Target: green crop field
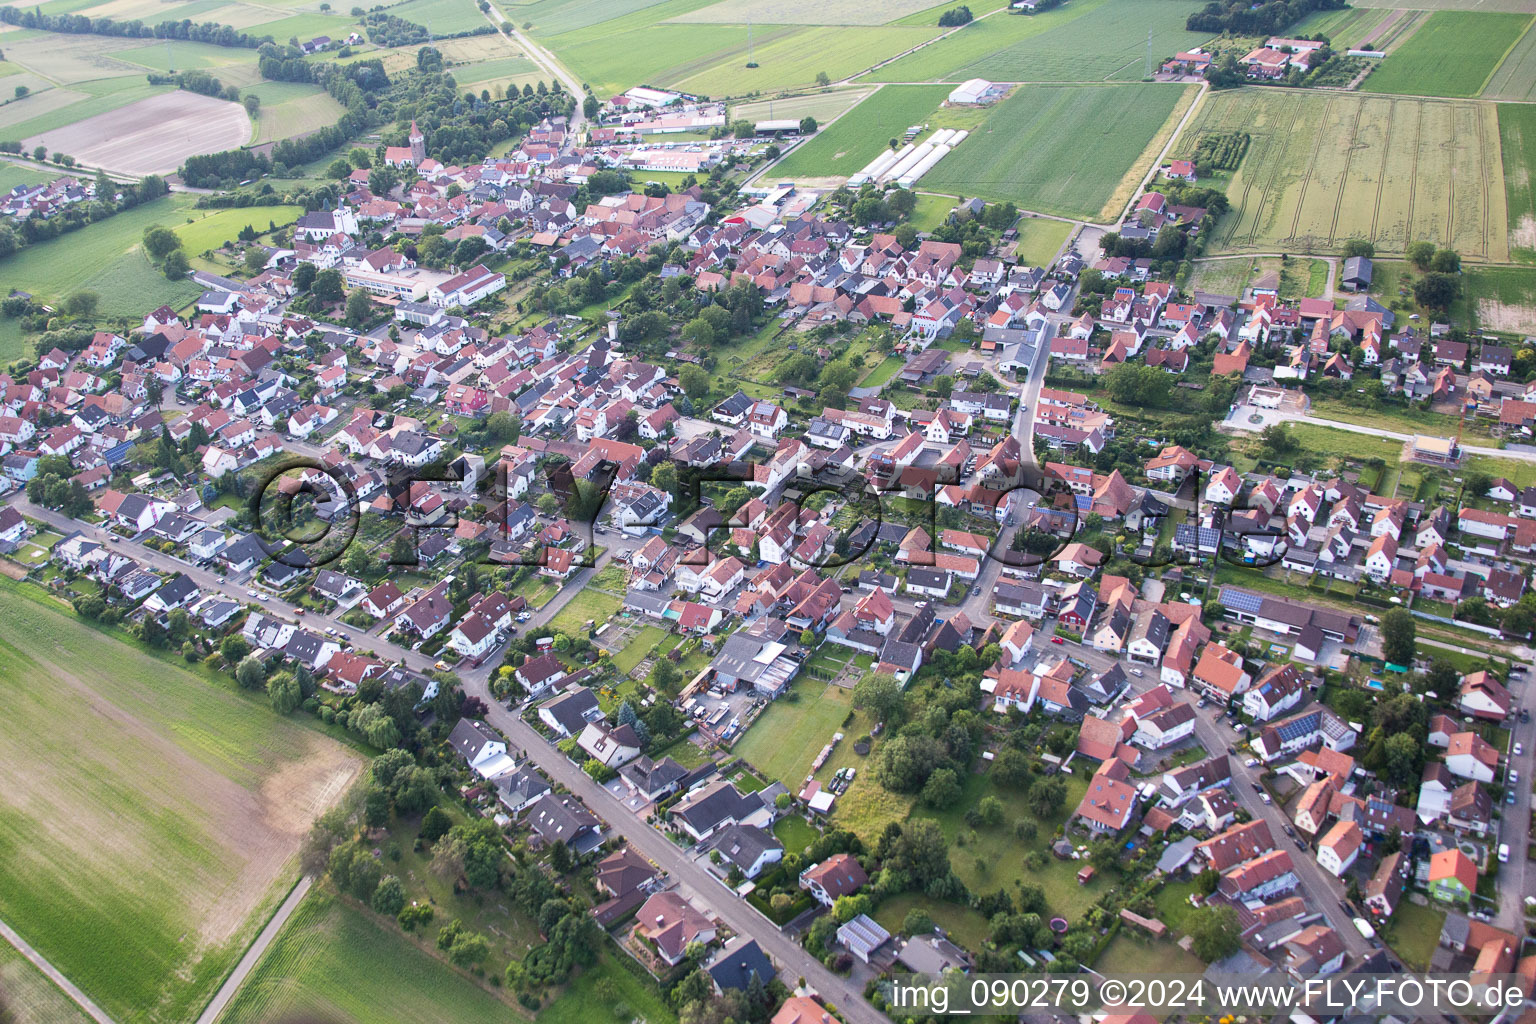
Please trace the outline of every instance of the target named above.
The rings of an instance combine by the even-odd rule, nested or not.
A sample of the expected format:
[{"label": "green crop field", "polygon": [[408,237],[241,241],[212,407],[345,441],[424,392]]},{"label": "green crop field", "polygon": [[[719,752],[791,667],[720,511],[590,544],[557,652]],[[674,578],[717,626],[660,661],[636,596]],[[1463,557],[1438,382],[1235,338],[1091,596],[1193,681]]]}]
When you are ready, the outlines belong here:
[{"label": "green crop field", "polygon": [[1156,153],[1148,154],[1149,145],[1167,123],[1189,87],[1139,84],[1107,86],[1022,86],[991,111],[982,125],[919,182],[921,188],[1018,203],[1020,208],[1095,220],[1109,219],[1118,213]]},{"label": "green crop field", "polygon": [[490,24],[475,5],[457,0],[406,0],[406,2],[387,7],[386,12],[402,19],[426,26],[435,35],[445,35],[474,30]]},{"label": "green crop field", "polygon": [[0,1019],[15,1024],[90,1024],[91,1020],[80,1008],[8,943],[0,941]]},{"label": "green crop field", "polygon": [[1476,267],[1468,267],[1463,276],[1463,286],[1467,306],[1476,328],[1523,334],[1536,333],[1536,267]]},{"label": "green crop field", "polygon": [[857,172],[882,152],[891,138],[900,138],[908,127],[926,123],[950,91],[944,86],[886,86],[877,91],[843,118],[792,152],[772,170],[774,175],[786,179],[796,177],[848,176]]},{"label": "green crop field", "polygon": [[815,117],[820,124],[828,121],[850,109],[869,95],[870,89],[845,89],[770,100],[759,100],[731,105],[732,119],[758,120]]},{"label": "green crop field", "polygon": [[997,81],[1047,82],[1078,82],[1116,80],[1138,80],[1147,76],[1148,30],[1153,31],[1151,50],[1154,72],[1158,56],[1186,50],[1210,39],[1210,33],[1190,33],[1183,28],[1186,18],[1204,6],[1197,0],[1112,0],[1047,32],[1018,41],[983,58],[953,69],[946,78],[954,82],[976,77]]},{"label": "green crop field", "polygon": [[234,693],[233,684],[187,670],[178,659],[159,659],[75,619],[41,592],[6,581],[0,587],[7,626],[0,640],[0,695],[7,709],[7,728],[0,732],[0,764],[46,766],[46,771],[12,773],[0,797],[0,916],[119,1022],[192,1020],[294,880],[294,857],[313,817],[337,799],[361,766],[359,757],[319,733],[274,716],[264,701]]},{"label": "green crop field", "polygon": [[[643,23],[658,21],[676,14],[685,13],[699,3],[674,0],[535,0],[529,3],[517,3],[510,0],[498,0],[498,5],[510,20],[520,26],[531,23],[531,31],[541,37],[584,29],[641,12],[651,12]],[[633,24],[627,20],[626,28]]]},{"label": "green crop field", "polygon": [[720,58],[704,70],[693,71],[690,67],[669,71],[659,80],[663,85],[710,96],[749,95],[812,85],[823,72],[833,81],[840,81],[938,35],[942,30],[936,27],[870,27],[803,28],[752,49],[757,68],[745,68],[746,46]]},{"label": "green crop field", "polygon": [[[265,83],[253,91],[262,97],[263,104],[257,112],[256,143],[265,143],[308,133],[336,122],[346,109],[319,86],[296,83]],[[270,86],[295,86],[292,98],[269,104],[264,94]]]},{"label": "green crop field", "polygon": [[820,0],[718,0],[697,10],[673,17],[672,21],[682,23],[744,23],[749,20],[756,24],[848,25],[880,25],[915,15],[932,7],[930,0],[843,0],[833,5]]},{"label": "green crop field", "polygon": [[1386,11],[1366,9],[1354,6],[1337,10],[1312,12],[1286,31],[1294,38],[1315,38],[1319,35],[1327,36],[1337,51],[1354,46],[1387,18],[1393,16]]},{"label": "green crop field", "polygon": [[191,281],[170,281],[151,265],[138,246],[145,228],[154,224],[177,225],[189,216],[206,214],[191,209],[195,198],[184,194],[173,194],[62,236],[26,248],[0,261],[0,287],[30,292],[43,301],[57,300],[74,291],[94,291],[100,298],[99,312],[109,316],[141,316],[145,309],[163,303],[178,308],[198,296],[200,288]]},{"label": "green crop field", "polygon": [[1437,11],[1403,43],[1390,53],[1361,86],[1367,91],[1410,95],[1462,97],[1477,96],[1505,53],[1532,21],[1528,14]]},{"label": "green crop field", "polygon": [[1533,181],[1531,169],[1536,166],[1536,106],[1525,104],[1499,104],[1497,109],[1510,244],[1511,250],[1525,250],[1532,258],[1536,258],[1536,185]]},{"label": "green crop field", "polygon": [[1494,72],[1480,95],[1486,99],[1527,101],[1536,99],[1536,33],[1529,26]]},{"label": "green crop field", "polygon": [[1078,0],[1037,15],[1000,14],[971,24],[964,29],[869,74],[869,81],[960,81],[976,76],[1004,82],[1078,82],[1141,79],[1145,73],[1148,30],[1152,31],[1152,59],[1208,41],[1209,33],[1189,33],[1182,27],[1188,15],[1202,7],[1196,0]]},{"label": "green crop field", "polygon": [[1353,236],[1373,239],[1380,252],[1401,253],[1410,240],[1425,239],[1456,249],[1465,257],[1503,263],[1509,256],[1505,190],[1495,106],[1473,102],[1248,88],[1212,94],[1178,140],[1176,156],[1192,154],[1202,134],[1242,129],[1252,136],[1250,149],[1225,189],[1233,208],[1212,230],[1210,253],[1253,251],[1332,252]]},{"label": "green crop field", "polygon": [[255,1024],[283,1020],[323,1020],[337,1024],[379,1020],[384,1006],[390,1019],[428,1024],[469,1024],[505,1021],[516,1016],[512,1009],[473,980],[417,947],[402,931],[326,891],[316,890],[307,895],[220,1019],[225,1024]]}]

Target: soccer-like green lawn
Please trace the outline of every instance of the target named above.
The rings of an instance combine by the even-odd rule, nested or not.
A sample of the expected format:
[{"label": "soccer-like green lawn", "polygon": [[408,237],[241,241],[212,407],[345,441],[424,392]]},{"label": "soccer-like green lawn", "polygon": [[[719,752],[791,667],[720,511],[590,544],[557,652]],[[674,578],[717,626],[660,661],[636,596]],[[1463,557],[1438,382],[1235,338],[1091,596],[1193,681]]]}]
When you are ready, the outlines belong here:
[{"label": "soccer-like green lawn", "polygon": [[1411,36],[1388,55],[1363,83],[1362,90],[1407,95],[1469,97],[1478,95],[1499,63],[1532,21],[1528,14],[1437,11]]},{"label": "soccer-like green lawn", "polygon": [[908,127],[924,124],[933,114],[951,91],[947,86],[884,86],[836,122],[789,154],[771,173],[775,178],[787,180],[795,177],[848,176],[856,173],[887,148],[890,138],[900,139]]},{"label": "soccer-like green lawn", "polygon": [[234,692],[232,682],[189,670],[169,657],[162,659],[79,621],[35,588],[0,580],[0,696],[8,723],[0,733],[0,765],[7,766],[0,792],[0,916],[119,1022],[180,1022],[193,1019],[296,877],[294,857],[311,821],[342,793],[362,759],[315,730],[275,716],[264,701]]},{"label": "soccer-like green lawn", "polygon": [[1101,86],[1021,86],[989,113],[986,120],[917,184],[920,189],[1013,202],[1024,209],[1095,220],[1113,214],[1105,208],[1174,111],[1185,91],[1181,86],[1136,84]]}]

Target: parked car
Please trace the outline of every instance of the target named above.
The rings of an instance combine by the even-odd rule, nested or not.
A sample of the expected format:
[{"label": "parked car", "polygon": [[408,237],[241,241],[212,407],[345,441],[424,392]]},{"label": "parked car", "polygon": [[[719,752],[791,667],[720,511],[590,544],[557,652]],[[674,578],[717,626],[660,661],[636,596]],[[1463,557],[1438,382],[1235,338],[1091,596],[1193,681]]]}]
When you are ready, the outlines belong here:
[{"label": "parked car", "polygon": [[1269,794],[1266,792],[1260,794],[1262,802],[1267,805],[1272,804],[1272,800]]},{"label": "parked car", "polygon": [[1060,637],[1053,636],[1051,639],[1051,643],[1060,645],[1065,644],[1065,640]]},{"label": "parked car", "polygon": [[1520,742],[1516,742],[1513,747],[1513,753],[1515,756],[1519,756],[1523,754],[1523,747]]},{"label": "parked car", "polygon": [[1258,759],[1249,757],[1245,762],[1245,766],[1250,768],[1255,767],[1259,764]]},{"label": "parked car", "polygon": [[1509,846],[1506,842],[1498,847],[1498,858],[1501,863],[1508,863],[1510,854]]},{"label": "parked car", "polygon": [[1506,805],[1512,805],[1516,804],[1516,791],[1510,788],[1505,795],[1505,801]]}]

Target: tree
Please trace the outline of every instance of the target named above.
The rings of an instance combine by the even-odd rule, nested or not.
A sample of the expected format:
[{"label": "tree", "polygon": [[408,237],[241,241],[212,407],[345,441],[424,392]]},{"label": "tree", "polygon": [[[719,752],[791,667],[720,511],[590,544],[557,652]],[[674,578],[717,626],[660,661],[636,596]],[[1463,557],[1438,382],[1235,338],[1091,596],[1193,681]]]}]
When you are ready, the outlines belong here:
[{"label": "tree", "polygon": [[588,94],[583,101],[583,112],[585,117],[589,119],[595,119],[601,109],[601,103],[596,97]]},{"label": "tree", "polygon": [[63,310],[67,315],[77,318],[90,318],[95,314],[99,303],[99,295],[93,291],[83,290],[72,293],[66,297],[63,303]]},{"label": "tree", "polygon": [[1058,776],[1039,782],[1032,786],[1026,798],[1026,806],[1036,818],[1045,819],[1054,814],[1065,802],[1066,790],[1063,782]]},{"label": "tree", "polygon": [[875,776],[887,789],[899,793],[913,793],[921,790],[934,770],[947,756],[943,745],[930,735],[896,735],[881,747],[880,758],[874,767]]},{"label": "tree", "polygon": [[296,289],[301,292],[307,291],[312,287],[318,273],[317,267],[312,263],[305,262],[297,265],[291,278]]},{"label": "tree", "polygon": [[1426,240],[1412,242],[1407,248],[1405,254],[1409,262],[1420,271],[1428,270],[1435,253],[1435,244]]},{"label": "tree", "polygon": [[950,807],[962,797],[962,790],[958,776],[952,768],[940,767],[931,773],[922,789],[921,798],[924,804],[933,808],[940,809]]},{"label": "tree", "polygon": [[1454,251],[1447,249],[1442,249],[1435,252],[1429,268],[1436,273],[1455,274],[1460,272],[1461,267],[1459,255]]},{"label": "tree", "polygon": [[1004,810],[1001,800],[993,795],[988,795],[981,800],[977,808],[979,818],[982,824],[989,827],[995,827],[1003,822]]},{"label": "tree", "polygon": [[26,85],[19,85],[15,87],[14,95],[17,100],[21,99],[28,95],[30,90]]},{"label": "tree", "polygon": [[431,843],[435,842],[448,832],[452,825],[451,818],[439,807],[434,805],[427,812],[422,821],[419,835],[425,841]]},{"label": "tree", "polygon": [[356,288],[348,295],[346,303],[346,317],[348,324],[355,330],[359,330],[366,326],[372,317],[372,303],[369,295],[363,288]]},{"label": "tree", "polygon": [[699,366],[691,364],[683,364],[678,371],[678,380],[686,395],[695,402],[699,402],[705,399],[709,395],[711,387],[711,380],[709,374]]},{"label": "tree", "polygon": [[182,241],[172,230],[160,225],[153,225],[145,229],[142,241],[145,251],[151,259],[157,262],[164,259],[171,252],[180,247]]},{"label": "tree", "polygon": [[1444,311],[1459,297],[1461,289],[1458,279],[1450,274],[1431,272],[1423,275],[1414,282],[1413,293],[1415,301],[1426,308],[1437,311]]},{"label": "tree", "polygon": [[1222,959],[1237,951],[1241,943],[1240,932],[1235,911],[1230,905],[1206,905],[1194,911],[1186,917],[1186,932],[1191,936],[1194,953],[1208,963]]},{"label": "tree", "polygon": [[380,881],[374,892],[370,902],[373,910],[378,913],[392,917],[400,913],[404,909],[406,896],[404,888],[399,878],[393,875],[386,875]]},{"label": "tree", "polygon": [[934,379],[931,390],[941,400],[946,400],[951,396],[954,386],[954,378],[950,375],[940,375]]},{"label": "tree", "polygon": [[1374,244],[1367,239],[1353,238],[1345,241],[1343,248],[1343,254],[1347,257],[1357,257],[1374,258]]},{"label": "tree", "polygon": [[818,86],[825,88],[831,84],[830,76],[824,70],[817,73],[815,81]]},{"label": "tree", "polygon": [[869,710],[877,722],[894,723],[901,717],[904,697],[901,685],[891,674],[877,673],[866,676],[855,686],[853,695],[856,706]]},{"label": "tree", "polygon": [[333,268],[320,271],[315,275],[311,289],[311,293],[316,301],[326,305],[340,302],[344,296],[344,287],[341,272]]},{"label": "tree", "polygon": [[1384,745],[1384,760],[1383,769],[1388,781],[1400,787],[1419,779],[1422,769],[1423,744],[1417,736],[1409,733],[1398,733],[1386,737]]},{"label": "tree", "polygon": [[932,932],[934,928],[934,923],[928,912],[923,907],[915,907],[908,911],[903,920],[901,932],[909,936],[915,936]]},{"label": "tree", "polygon": [[267,691],[274,711],[280,715],[288,715],[297,708],[302,699],[299,686],[293,675],[287,672],[280,672],[273,675],[267,682]]},{"label": "tree", "polygon": [[240,633],[231,633],[220,642],[220,654],[226,665],[237,666],[250,652],[250,645]]},{"label": "tree", "polygon": [[807,135],[815,133],[818,129],[818,123],[814,117],[810,116],[806,116],[801,120],[799,128],[801,135]]},{"label": "tree", "polygon": [[256,690],[264,688],[266,680],[266,667],[264,662],[252,653],[241,660],[236,670],[235,677],[240,686],[245,689]]},{"label": "tree", "polygon": [[163,262],[162,267],[165,277],[170,280],[182,280],[190,271],[190,263],[184,251],[180,249],[175,249],[166,256]]},{"label": "tree", "polygon": [[1387,662],[1403,666],[1412,666],[1415,654],[1416,626],[1410,611],[1400,608],[1393,608],[1382,616],[1380,624],[1383,656]]},{"label": "tree", "polygon": [[268,259],[267,254],[262,247],[254,245],[246,249],[242,258],[243,265],[247,273],[254,275],[261,273]]},{"label": "tree", "polygon": [[997,785],[1011,789],[1027,789],[1032,780],[1032,774],[1027,756],[1020,750],[1009,747],[999,752],[993,761],[992,770],[993,778]]},{"label": "tree", "polygon": [[715,340],[715,331],[710,322],[702,317],[696,317],[685,324],[681,331],[681,337],[695,347],[701,350],[708,350],[713,344]]}]

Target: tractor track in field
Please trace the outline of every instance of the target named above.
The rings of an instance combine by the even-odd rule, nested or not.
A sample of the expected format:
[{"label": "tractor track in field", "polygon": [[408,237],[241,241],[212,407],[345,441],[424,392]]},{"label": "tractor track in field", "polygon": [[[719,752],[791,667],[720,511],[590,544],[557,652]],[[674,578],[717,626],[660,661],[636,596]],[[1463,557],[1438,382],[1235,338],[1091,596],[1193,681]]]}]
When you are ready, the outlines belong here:
[{"label": "tractor track in field", "polygon": [[1487,119],[1484,115],[1483,107],[1473,107],[1478,123],[1478,132],[1479,148],[1478,155],[1482,181],[1482,202],[1481,206],[1482,222],[1482,255],[1485,260],[1491,256],[1490,212],[1492,197],[1492,187],[1487,138]]},{"label": "tractor track in field", "polygon": [[1378,237],[1377,230],[1384,190],[1388,158],[1391,152],[1392,125],[1395,118],[1396,108],[1398,101],[1394,99],[1390,101],[1386,132],[1383,140],[1381,163],[1378,172],[1378,186],[1371,226],[1370,236],[1373,240]]},{"label": "tractor track in field", "polygon": [[[1345,164],[1341,174],[1333,213],[1330,225],[1329,244],[1332,245],[1337,235],[1337,225],[1348,180],[1356,145],[1365,102],[1361,101],[1357,106],[1357,117],[1350,134]],[[1302,209],[1298,204],[1297,216],[1298,220]],[[1374,228],[1371,236],[1374,238]]]},{"label": "tractor track in field", "polygon": [[[1268,201],[1270,191],[1280,176],[1283,160],[1277,159],[1269,179],[1262,188],[1246,244],[1251,246],[1256,243],[1260,218]],[[1284,132],[1272,132],[1270,136],[1270,145],[1284,145],[1293,132],[1305,101],[1296,96],[1291,118]],[[1250,185],[1245,187],[1242,205],[1246,206]]]},{"label": "tractor track in field", "polygon": [[[1289,237],[1285,240],[1289,243],[1294,243],[1301,213],[1303,208],[1306,194],[1320,152],[1323,136],[1323,132],[1318,132],[1311,158],[1303,177]],[[1330,96],[1326,104],[1320,120],[1326,125],[1334,102],[1334,97]],[[1353,146],[1353,133],[1350,140]]]},{"label": "tractor track in field", "polygon": [[1422,123],[1424,108],[1424,104],[1418,104],[1410,173],[1408,178],[1409,184],[1404,244],[1405,248],[1413,238],[1413,219],[1417,174],[1417,166],[1422,136]]}]

